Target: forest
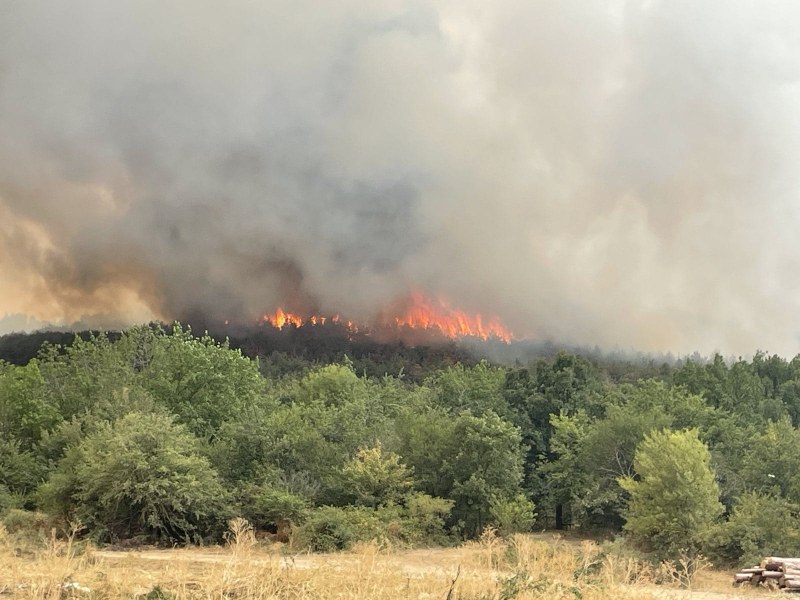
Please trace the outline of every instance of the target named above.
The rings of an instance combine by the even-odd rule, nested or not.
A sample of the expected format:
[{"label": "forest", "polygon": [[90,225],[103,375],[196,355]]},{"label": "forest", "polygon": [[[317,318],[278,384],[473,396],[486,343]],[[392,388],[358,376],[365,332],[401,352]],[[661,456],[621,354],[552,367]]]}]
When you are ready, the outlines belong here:
[{"label": "forest", "polygon": [[489,526],[502,535],[535,530],[568,529],[618,538],[643,555],[658,560],[701,554],[720,566],[758,560],[765,554],[800,555],[800,356],[791,360],[758,351],[752,359],[695,358],[661,363],[558,352],[525,363],[497,364],[455,349],[384,346],[384,352],[317,355],[282,348],[249,352],[177,324],[137,326],[112,335],[99,333],[50,342],[22,334],[2,342],[34,357],[0,363],[0,513],[9,532],[40,520],[103,544],[185,544],[218,542],[232,517],[244,517],[264,536],[316,551],[344,550],[359,541],[376,539],[403,546],[446,545],[477,537]]}]

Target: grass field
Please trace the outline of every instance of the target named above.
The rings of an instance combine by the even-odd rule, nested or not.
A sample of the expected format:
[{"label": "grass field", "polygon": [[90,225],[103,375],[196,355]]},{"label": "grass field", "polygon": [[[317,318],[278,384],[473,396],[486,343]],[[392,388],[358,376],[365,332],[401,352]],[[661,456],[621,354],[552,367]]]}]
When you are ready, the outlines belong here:
[{"label": "grass field", "polygon": [[64,598],[139,598],[143,600],[220,598],[225,599],[273,598],[281,600],[332,599],[381,600],[487,600],[568,599],[572,600],[696,598],[713,599],[754,598],[771,596],[755,590],[731,588],[730,573],[707,570],[697,575],[688,589],[677,586],[680,573],[659,571],[622,556],[604,552],[595,542],[563,539],[549,535],[518,535],[504,541],[490,532],[479,541],[454,548],[403,550],[381,548],[377,543],[362,544],[351,551],[333,554],[290,553],[285,546],[259,544],[245,525],[237,525],[226,546],[179,549],[141,549],[130,551],[102,550],[53,537],[39,549],[24,548],[11,536],[0,529],[0,595],[11,598],[59,599]]}]

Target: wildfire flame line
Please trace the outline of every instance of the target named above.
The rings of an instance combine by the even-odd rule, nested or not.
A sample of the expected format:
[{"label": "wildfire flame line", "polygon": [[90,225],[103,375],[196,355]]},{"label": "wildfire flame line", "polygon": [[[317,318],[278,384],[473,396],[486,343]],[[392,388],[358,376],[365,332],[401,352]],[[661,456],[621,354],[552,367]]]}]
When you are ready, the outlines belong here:
[{"label": "wildfire flame line", "polygon": [[[485,317],[479,314],[470,315],[460,310],[452,308],[444,299],[438,299],[435,303],[419,293],[412,293],[408,304],[398,311],[401,315],[378,320],[380,326],[407,327],[412,329],[437,330],[448,338],[477,337],[484,339],[496,338],[509,343],[513,337],[512,333],[495,317]],[[314,315],[306,317],[277,308],[274,312],[263,315],[261,322],[279,329],[289,326],[299,327],[305,324],[315,325],[323,325],[328,321],[343,325],[350,333],[359,332],[359,326],[352,321],[343,319],[338,315],[329,317]]]},{"label": "wildfire flame line", "polygon": [[278,329],[282,329],[287,326],[292,326],[299,327],[308,323],[313,326],[322,325],[329,321],[333,323],[342,324],[351,332],[356,332],[360,329],[353,321],[342,319],[338,314],[331,317],[316,315],[312,315],[305,318],[297,314],[285,311],[279,307],[272,313],[264,314],[260,322],[268,324]]},{"label": "wildfire flame line", "polygon": [[470,315],[460,310],[452,308],[446,301],[440,298],[435,304],[419,293],[413,293],[411,297],[411,305],[402,316],[395,318],[395,323],[399,326],[407,326],[412,328],[431,329],[438,329],[449,338],[470,337],[478,337],[484,339],[495,337],[507,342],[511,341],[514,335],[495,317],[484,318],[481,314]]}]

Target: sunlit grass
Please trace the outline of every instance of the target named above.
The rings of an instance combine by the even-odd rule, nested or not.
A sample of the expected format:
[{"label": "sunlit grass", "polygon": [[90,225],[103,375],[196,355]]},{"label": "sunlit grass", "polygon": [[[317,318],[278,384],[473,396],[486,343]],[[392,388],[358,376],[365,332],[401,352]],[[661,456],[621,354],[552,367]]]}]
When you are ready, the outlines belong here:
[{"label": "sunlit grass", "polygon": [[654,569],[633,559],[605,552],[595,542],[568,542],[553,536],[516,535],[504,540],[489,530],[477,541],[455,548],[392,550],[375,543],[361,543],[349,552],[325,555],[290,552],[286,546],[259,544],[245,520],[234,520],[226,547],[106,552],[75,543],[73,536],[62,539],[52,536],[38,550],[21,549],[13,537],[0,529],[0,595],[12,598],[56,599],[85,597],[93,599],[140,598],[149,600],[222,598],[229,599],[270,598],[280,600],[388,599],[494,600],[569,599],[596,600],[618,598],[643,599],[688,597],[677,587],[656,587]]}]

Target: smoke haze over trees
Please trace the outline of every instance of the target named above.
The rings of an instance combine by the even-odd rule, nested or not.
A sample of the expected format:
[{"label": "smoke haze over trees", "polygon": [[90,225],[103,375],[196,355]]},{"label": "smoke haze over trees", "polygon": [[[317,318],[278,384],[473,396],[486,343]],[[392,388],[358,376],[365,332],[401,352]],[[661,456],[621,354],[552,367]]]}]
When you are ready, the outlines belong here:
[{"label": "smoke haze over trees", "polygon": [[0,324],[6,331],[45,322],[102,326],[194,316],[250,322],[277,306],[369,318],[414,288],[449,298],[464,310],[497,314],[518,336],[655,351],[744,353],[759,347],[792,356],[797,350],[800,303],[797,244],[800,75],[800,6],[791,0],[674,2],[642,0],[604,2],[367,0],[232,2],[32,1],[4,3],[0,13]]}]

